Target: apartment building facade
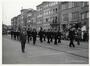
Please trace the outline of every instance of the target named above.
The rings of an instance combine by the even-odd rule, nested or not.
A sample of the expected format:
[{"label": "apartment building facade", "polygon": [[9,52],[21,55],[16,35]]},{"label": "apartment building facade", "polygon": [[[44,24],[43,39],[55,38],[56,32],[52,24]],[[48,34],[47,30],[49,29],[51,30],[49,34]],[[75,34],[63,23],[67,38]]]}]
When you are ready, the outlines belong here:
[{"label": "apartment building facade", "polygon": [[11,26],[14,31],[16,31],[17,27],[17,17],[13,17],[11,20]]},{"label": "apartment building facade", "polygon": [[22,9],[21,12],[21,14],[17,15],[17,16],[12,18],[11,21],[11,25],[13,29],[14,30],[16,30],[14,31],[21,29],[24,25],[27,29],[30,28],[36,28],[36,10],[30,9]]},{"label": "apartment building facade", "polygon": [[68,29],[72,26],[80,23],[81,21],[81,12],[82,2],[61,2],[59,5],[59,11],[60,25],[60,30],[63,31],[67,30]]},{"label": "apartment building facade", "polygon": [[37,28],[39,29],[41,26],[43,29],[47,29],[58,28],[57,26],[59,26],[58,15],[58,2],[42,2],[41,4],[37,6]]},{"label": "apartment building facade", "polygon": [[35,28],[36,30],[37,27],[36,18],[37,14],[36,16],[37,12],[37,11],[32,9],[28,11],[27,14],[27,28]]}]

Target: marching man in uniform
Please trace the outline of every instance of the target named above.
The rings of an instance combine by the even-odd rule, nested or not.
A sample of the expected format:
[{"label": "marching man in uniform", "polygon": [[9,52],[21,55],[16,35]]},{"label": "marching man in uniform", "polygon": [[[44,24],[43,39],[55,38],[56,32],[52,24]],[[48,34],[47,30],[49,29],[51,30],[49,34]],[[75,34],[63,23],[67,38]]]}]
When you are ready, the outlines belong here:
[{"label": "marching man in uniform", "polygon": [[25,51],[25,49],[26,37],[27,33],[25,28],[24,26],[20,33],[20,35],[21,47],[22,53],[26,52]]}]

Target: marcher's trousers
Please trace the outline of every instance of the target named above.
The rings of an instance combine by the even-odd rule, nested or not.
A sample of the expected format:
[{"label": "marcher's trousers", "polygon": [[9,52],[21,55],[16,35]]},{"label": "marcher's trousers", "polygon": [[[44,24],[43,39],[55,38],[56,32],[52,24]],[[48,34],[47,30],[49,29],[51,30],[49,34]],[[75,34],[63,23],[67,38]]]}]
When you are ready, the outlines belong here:
[{"label": "marcher's trousers", "polygon": [[21,48],[22,52],[25,52],[25,42],[21,42]]},{"label": "marcher's trousers", "polygon": [[73,47],[71,46],[75,47],[74,42],[73,44],[73,39],[71,39],[70,42],[69,47]]}]

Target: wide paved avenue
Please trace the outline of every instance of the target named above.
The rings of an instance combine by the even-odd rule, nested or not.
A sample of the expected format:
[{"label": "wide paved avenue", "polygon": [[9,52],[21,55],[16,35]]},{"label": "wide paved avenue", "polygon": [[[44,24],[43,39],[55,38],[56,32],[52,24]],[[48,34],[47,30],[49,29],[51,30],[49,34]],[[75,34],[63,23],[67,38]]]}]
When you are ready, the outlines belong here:
[{"label": "wide paved avenue", "polygon": [[2,39],[2,51],[3,49],[2,54],[2,63],[5,64],[74,64],[72,63],[77,64],[87,64],[88,63],[88,59],[83,57],[78,56],[71,54],[63,52],[58,51],[43,47],[37,46],[35,44],[35,46],[31,44],[26,44],[25,53],[22,53],[21,50],[21,45],[19,41],[12,40],[4,37]]}]

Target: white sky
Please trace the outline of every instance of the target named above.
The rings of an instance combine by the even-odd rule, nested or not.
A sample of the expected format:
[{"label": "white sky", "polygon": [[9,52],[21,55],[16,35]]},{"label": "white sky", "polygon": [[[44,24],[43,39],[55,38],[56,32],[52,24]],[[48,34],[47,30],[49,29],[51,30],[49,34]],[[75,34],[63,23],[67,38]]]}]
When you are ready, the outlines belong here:
[{"label": "white sky", "polygon": [[43,0],[3,0],[2,3],[2,18],[3,24],[10,25],[11,23],[11,18],[20,14],[21,7],[23,7],[23,9],[31,8],[36,9],[36,6],[40,4],[40,2],[41,4]]},{"label": "white sky", "polygon": [[[64,0],[2,0],[2,18],[3,24],[10,25],[11,23],[11,18],[16,16],[20,14],[21,7],[23,7],[23,9],[31,8],[36,9],[36,6],[40,4],[44,1],[66,1]],[[71,0],[71,1],[72,1],[73,0]],[[78,0],[76,0],[76,1],[77,1]]]}]

